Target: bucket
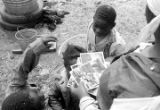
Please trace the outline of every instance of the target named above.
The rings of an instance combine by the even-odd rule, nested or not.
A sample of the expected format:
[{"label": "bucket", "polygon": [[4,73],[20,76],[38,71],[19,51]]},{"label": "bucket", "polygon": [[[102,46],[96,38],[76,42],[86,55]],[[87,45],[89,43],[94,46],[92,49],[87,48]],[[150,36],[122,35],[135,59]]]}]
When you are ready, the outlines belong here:
[{"label": "bucket", "polygon": [[3,2],[6,8],[6,10],[9,14],[18,15],[23,15],[28,14],[37,10],[38,9],[38,5],[37,0],[3,0]]},{"label": "bucket", "polygon": [[18,30],[15,35],[15,37],[17,40],[20,46],[23,51],[27,48],[27,46],[35,40],[37,35],[37,31],[34,29],[20,29],[22,30]]}]

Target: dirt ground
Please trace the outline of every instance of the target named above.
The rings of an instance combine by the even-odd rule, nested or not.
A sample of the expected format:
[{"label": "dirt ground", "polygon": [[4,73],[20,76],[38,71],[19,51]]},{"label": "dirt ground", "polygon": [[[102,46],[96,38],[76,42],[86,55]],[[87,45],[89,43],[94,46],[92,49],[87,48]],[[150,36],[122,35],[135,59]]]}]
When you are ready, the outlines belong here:
[{"label": "dirt ground", "polygon": [[[50,32],[46,29],[44,29],[38,30],[39,34],[51,34],[57,37],[58,39],[58,47],[67,39],[75,35],[80,34],[85,34],[87,31],[87,26],[90,21],[91,21],[92,17],[97,5],[101,3],[101,4],[106,3],[111,5],[116,9],[117,13],[117,19],[116,23],[117,23],[116,27],[123,37],[127,42],[127,47],[133,45],[138,42],[139,38],[138,35],[140,31],[145,24],[146,23],[145,18],[145,10],[146,0],[76,0],[71,1],[67,0],[70,2],[67,2],[62,5],[57,6],[57,8],[68,11],[71,13],[65,17],[63,23],[63,24],[57,26],[57,28],[54,32]],[[12,68],[17,64],[18,60],[21,56],[22,55],[13,55],[11,51],[13,49],[17,47],[17,41],[15,38],[15,32],[13,32],[7,31],[1,28],[0,29],[0,106],[4,97],[5,91],[10,80],[12,76]],[[29,78],[29,82],[34,82],[42,84],[47,84],[48,82],[49,75],[41,76],[39,74],[41,69],[42,70],[47,70],[52,71],[54,67],[54,66],[58,61],[56,57],[55,53],[51,53],[42,56],[37,70],[32,72]],[[71,42],[76,44],[85,45],[85,41],[84,43],[85,37],[80,37],[71,41]],[[0,5],[3,5],[1,0]]]}]

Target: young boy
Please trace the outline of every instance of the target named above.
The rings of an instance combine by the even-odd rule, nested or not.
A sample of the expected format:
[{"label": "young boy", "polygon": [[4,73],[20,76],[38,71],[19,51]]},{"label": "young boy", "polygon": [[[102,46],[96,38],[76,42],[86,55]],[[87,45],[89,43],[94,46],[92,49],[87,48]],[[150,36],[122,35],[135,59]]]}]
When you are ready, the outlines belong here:
[{"label": "young boy", "polygon": [[[70,77],[70,73],[69,72],[71,71],[71,67],[69,66],[76,64],[78,56],[79,57],[80,57],[80,53],[84,53],[88,51],[86,50],[81,47],[74,45],[67,45],[67,47],[63,53],[64,67],[62,64],[62,67],[58,69],[57,73],[57,77],[56,79],[58,80],[55,86],[54,84],[53,87],[52,86],[49,95],[50,93],[49,104],[51,101],[51,104],[50,105],[53,110],[63,110],[59,108],[62,108],[66,110],[79,110],[79,99],[73,94],[71,94],[70,90],[67,86],[68,81]],[[66,71],[63,71],[64,70]],[[59,100],[60,99],[62,100]],[[53,103],[54,102],[56,103]]]},{"label": "young boy", "polygon": [[50,45],[47,44],[50,42],[55,42],[56,40],[56,38],[52,36],[44,36],[40,38],[38,38],[28,46],[23,55],[22,58],[15,68],[13,70],[13,76],[11,79],[11,81],[6,91],[6,96],[2,104],[2,110],[40,110],[49,109],[49,107],[45,105],[45,100],[44,95],[35,84],[34,87],[32,83],[31,86],[28,82],[28,78],[29,74],[34,68],[38,63],[40,58],[41,54],[48,51],[49,53],[50,49]]},{"label": "young boy", "polygon": [[108,5],[103,5],[99,7],[98,7],[93,18],[93,21],[89,24],[87,36],[88,40],[88,48],[87,46],[88,51],[103,51],[104,55],[105,58],[110,57],[112,57],[120,55],[123,53],[124,53],[125,50],[124,45],[125,47],[125,42],[124,40],[119,34],[114,27],[115,27],[116,23],[115,24],[116,16],[116,12],[114,8]]},{"label": "young boy", "polygon": [[[13,71],[14,74],[12,80],[11,78],[11,83],[8,88],[6,92],[6,97],[3,102],[2,106],[2,110],[54,110],[79,110],[79,99],[75,96],[71,94],[69,89],[67,87],[67,83],[69,76],[70,66],[76,63],[76,59],[80,56],[80,53],[86,52],[86,50],[78,46],[70,45],[67,46],[67,48],[63,54],[64,64],[60,57],[57,56],[59,62],[57,62],[59,67],[57,69],[61,72],[56,74],[60,75],[58,76],[60,77],[55,77],[55,81],[53,78],[51,85],[50,83],[50,92],[45,95],[49,95],[47,96],[48,102],[46,102],[43,92],[36,85],[32,85],[28,84],[28,78],[29,74],[39,62],[39,58],[42,53],[42,52],[46,52],[50,51],[50,45],[47,44],[50,42],[56,41],[57,40],[53,37],[46,37],[45,35],[43,39],[39,38],[28,46],[28,47],[25,51],[23,56],[21,60],[20,58],[20,63]],[[63,71],[67,69],[67,72]],[[56,81],[56,78],[60,78],[58,79]]]}]

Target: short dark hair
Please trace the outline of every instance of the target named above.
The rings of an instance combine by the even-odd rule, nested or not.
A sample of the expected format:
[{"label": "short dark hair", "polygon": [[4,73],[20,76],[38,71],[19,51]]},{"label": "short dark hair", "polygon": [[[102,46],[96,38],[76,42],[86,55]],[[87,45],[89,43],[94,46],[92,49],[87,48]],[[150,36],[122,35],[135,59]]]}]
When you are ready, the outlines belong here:
[{"label": "short dark hair", "polygon": [[30,98],[29,92],[19,91],[20,92],[16,92],[11,94],[7,97],[5,99],[2,104],[2,110],[42,110],[42,108],[41,108],[42,106],[37,106],[37,103],[36,105],[31,97]]},{"label": "short dark hair", "polygon": [[83,53],[88,51],[82,47],[76,45],[70,44],[68,44],[66,49],[65,50],[62,54],[63,54],[64,64],[64,65],[68,72],[69,70],[70,72],[71,68],[70,66],[74,64],[71,63],[72,60],[77,58],[80,57],[80,53]]},{"label": "short dark hair", "polygon": [[102,5],[98,7],[95,13],[94,18],[95,19],[102,19],[102,20],[107,22],[107,24],[114,25],[115,25],[115,21],[117,14],[116,16],[116,11],[115,10],[112,6],[108,5]]}]

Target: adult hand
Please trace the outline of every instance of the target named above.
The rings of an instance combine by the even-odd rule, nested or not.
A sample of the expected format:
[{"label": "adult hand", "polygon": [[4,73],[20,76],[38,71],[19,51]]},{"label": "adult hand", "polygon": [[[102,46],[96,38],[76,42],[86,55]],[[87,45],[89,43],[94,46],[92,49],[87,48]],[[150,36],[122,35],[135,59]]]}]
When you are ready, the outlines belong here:
[{"label": "adult hand", "polygon": [[34,49],[33,50],[37,53],[40,53],[52,51],[52,50],[49,48],[53,45],[48,43],[51,42],[56,42],[57,40],[57,38],[52,36],[41,36],[41,37],[36,39],[35,41],[30,44],[30,47]]},{"label": "adult hand", "polygon": [[75,95],[80,99],[86,96],[88,96],[88,94],[84,86],[83,82],[80,82],[79,85],[75,84],[70,87],[71,89],[71,93]]}]

